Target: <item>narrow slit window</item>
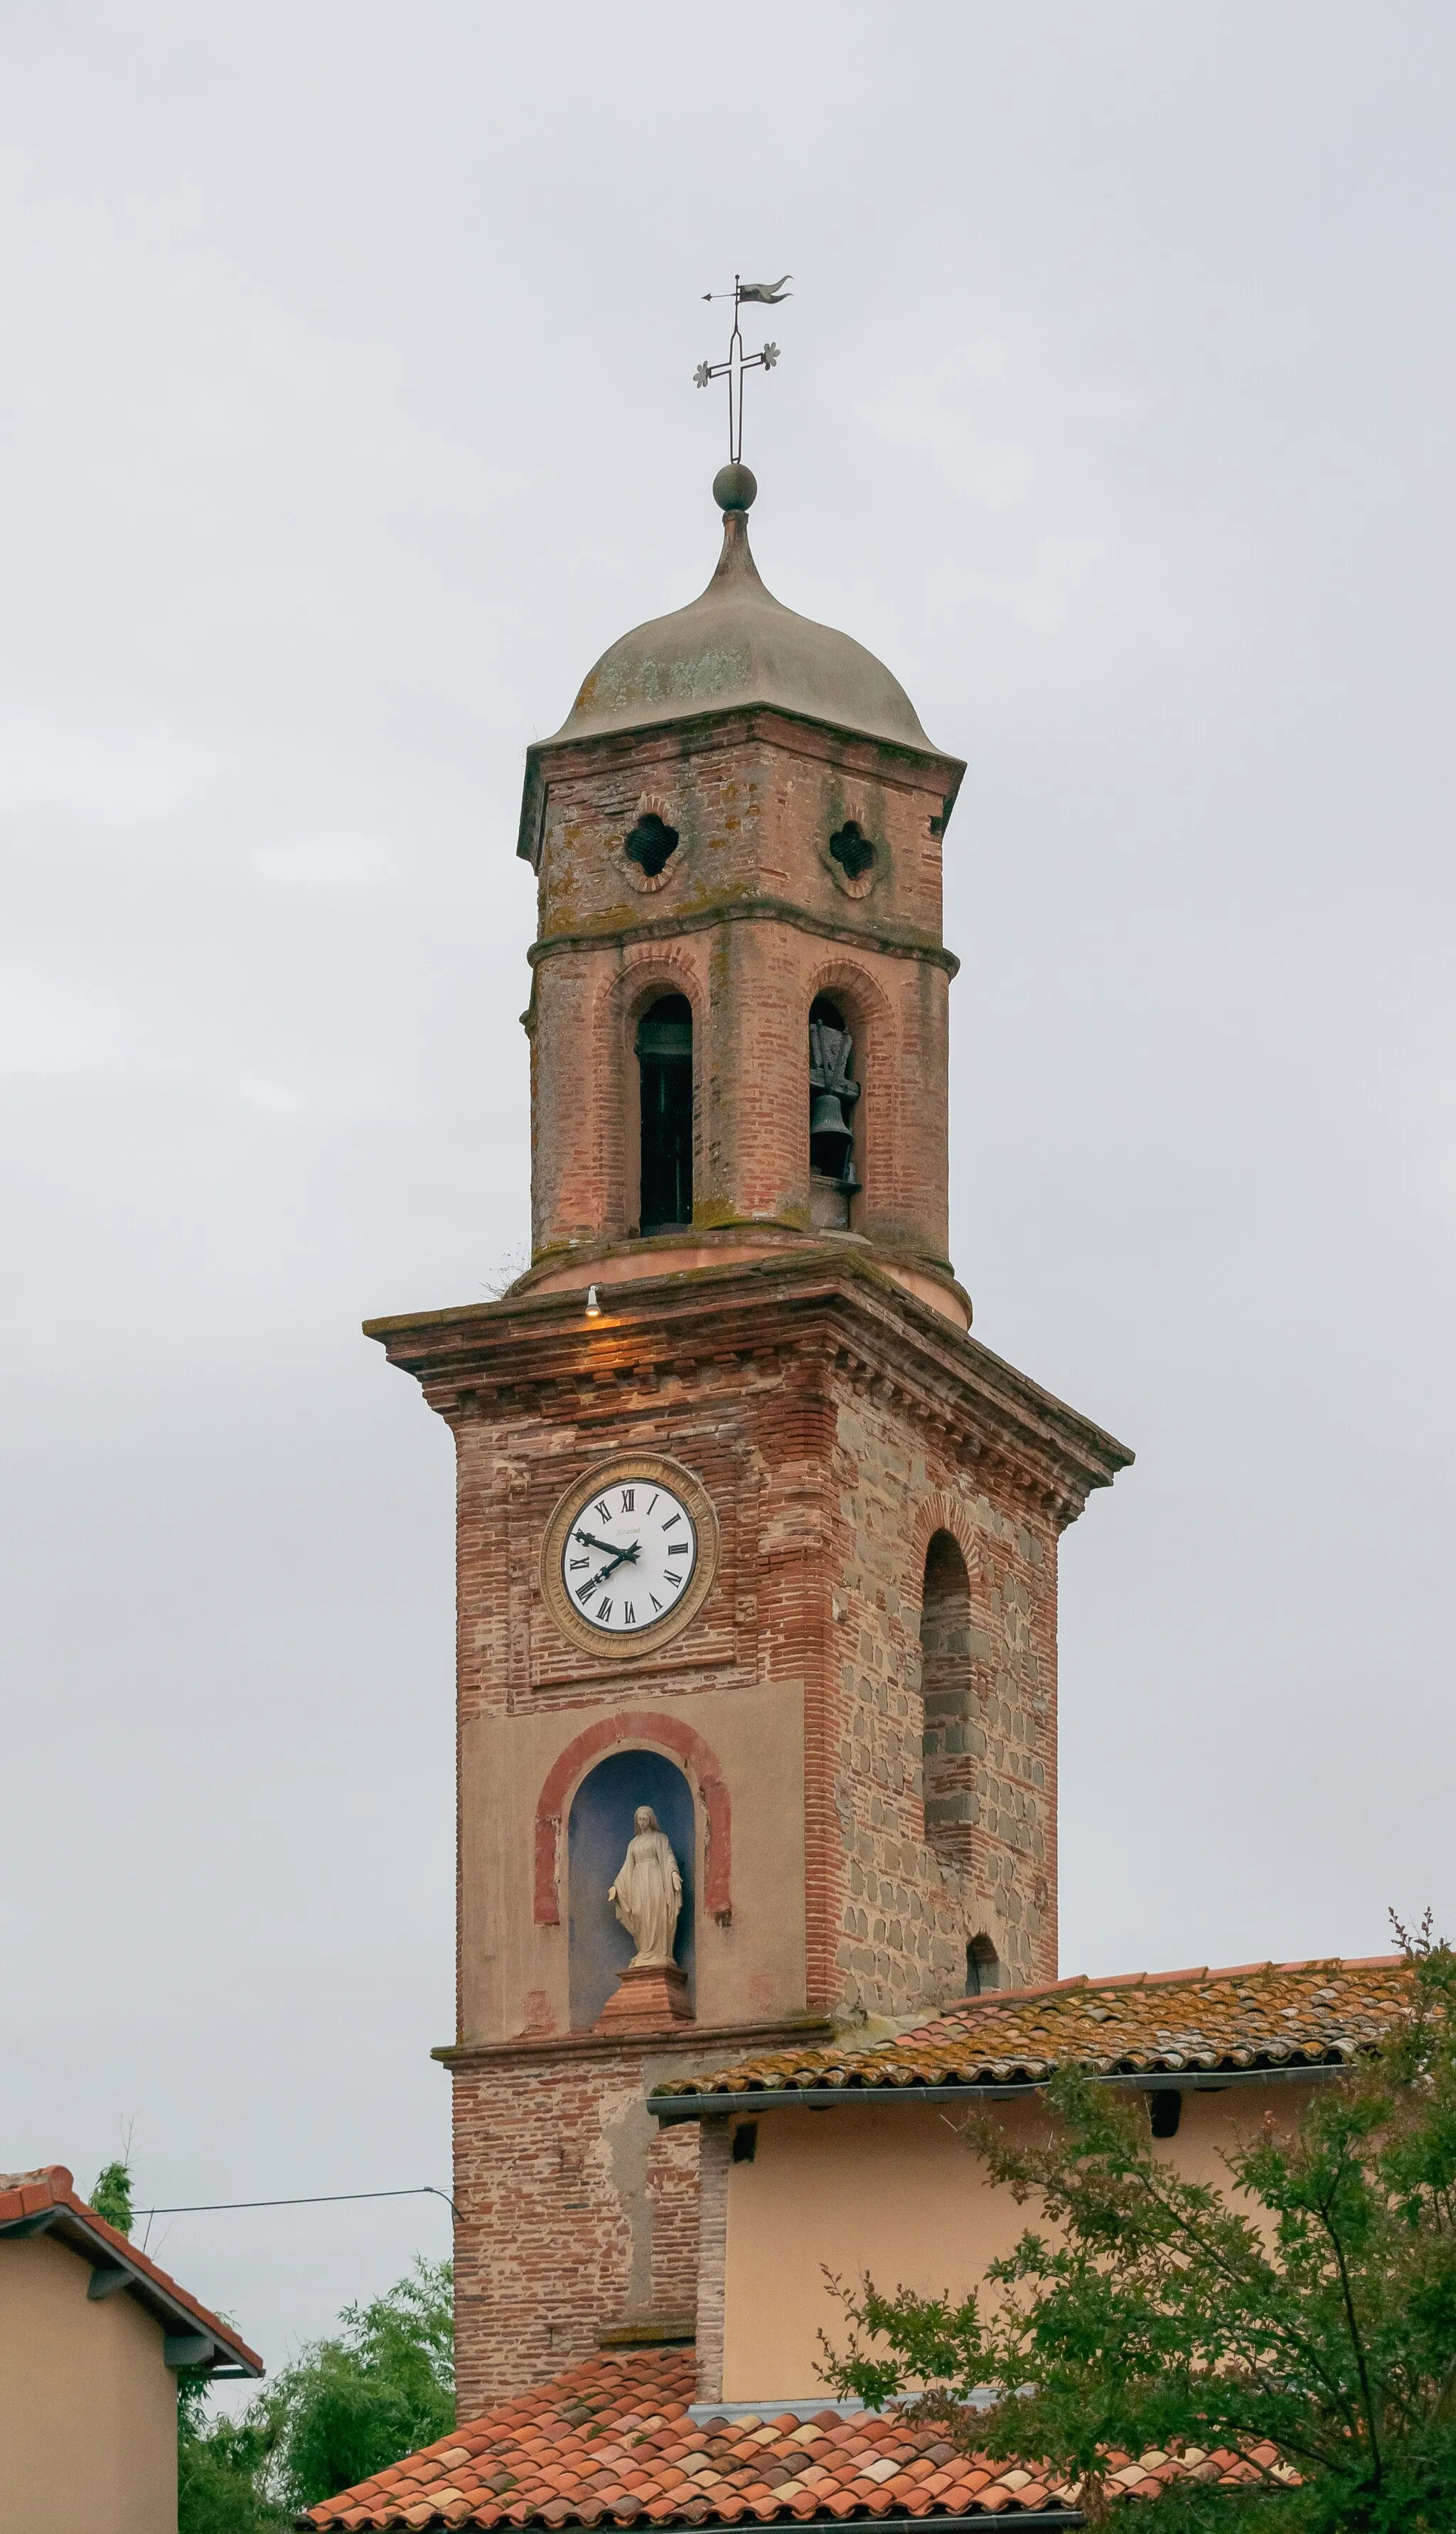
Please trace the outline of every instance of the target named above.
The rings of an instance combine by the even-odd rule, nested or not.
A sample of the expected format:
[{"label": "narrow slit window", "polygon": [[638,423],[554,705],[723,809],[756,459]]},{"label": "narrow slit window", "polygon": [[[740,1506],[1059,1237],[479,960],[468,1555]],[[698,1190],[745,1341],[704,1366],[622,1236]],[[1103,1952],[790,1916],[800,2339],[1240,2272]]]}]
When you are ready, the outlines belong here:
[{"label": "narrow slit window", "polygon": [[636,1042],[639,1078],[640,1116],[640,1234],[689,1225],[693,1219],[693,1022],[691,1004],[684,996],[668,996],[654,1001],[638,1023]]}]

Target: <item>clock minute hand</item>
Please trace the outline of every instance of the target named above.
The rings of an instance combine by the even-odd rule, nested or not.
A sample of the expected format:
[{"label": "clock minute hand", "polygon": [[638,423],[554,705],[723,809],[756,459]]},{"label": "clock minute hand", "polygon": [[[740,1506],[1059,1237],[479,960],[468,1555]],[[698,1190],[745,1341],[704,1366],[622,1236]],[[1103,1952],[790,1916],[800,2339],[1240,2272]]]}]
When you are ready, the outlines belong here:
[{"label": "clock minute hand", "polygon": [[578,1543],[597,1548],[620,1562],[625,1558],[637,1559],[639,1543],[634,1542],[629,1549],[617,1550],[612,1543],[605,1542],[587,1531],[577,1529],[573,1536]]}]

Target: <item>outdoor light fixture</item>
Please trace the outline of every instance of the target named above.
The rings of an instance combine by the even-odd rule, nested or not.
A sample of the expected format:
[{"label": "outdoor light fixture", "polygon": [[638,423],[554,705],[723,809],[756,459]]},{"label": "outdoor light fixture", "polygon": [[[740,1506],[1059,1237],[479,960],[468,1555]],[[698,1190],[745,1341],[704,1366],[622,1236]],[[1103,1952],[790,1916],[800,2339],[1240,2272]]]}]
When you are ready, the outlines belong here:
[{"label": "outdoor light fixture", "polygon": [[592,1318],[601,1316],[601,1307],[594,1282],[588,1288],[585,1305],[585,1316]]}]

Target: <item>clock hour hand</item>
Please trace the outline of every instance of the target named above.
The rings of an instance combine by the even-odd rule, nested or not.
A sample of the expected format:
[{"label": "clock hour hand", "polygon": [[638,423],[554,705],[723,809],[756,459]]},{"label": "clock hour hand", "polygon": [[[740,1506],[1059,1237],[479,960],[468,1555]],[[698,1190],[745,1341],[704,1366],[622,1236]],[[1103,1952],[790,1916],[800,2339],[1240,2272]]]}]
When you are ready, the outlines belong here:
[{"label": "clock hour hand", "polygon": [[623,1562],[636,1562],[637,1555],[637,1544],[634,1543],[631,1547],[617,1552],[613,1555],[611,1563],[605,1566],[591,1579],[588,1586],[581,1588],[582,1593],[593,1591],[611,1577]]}]

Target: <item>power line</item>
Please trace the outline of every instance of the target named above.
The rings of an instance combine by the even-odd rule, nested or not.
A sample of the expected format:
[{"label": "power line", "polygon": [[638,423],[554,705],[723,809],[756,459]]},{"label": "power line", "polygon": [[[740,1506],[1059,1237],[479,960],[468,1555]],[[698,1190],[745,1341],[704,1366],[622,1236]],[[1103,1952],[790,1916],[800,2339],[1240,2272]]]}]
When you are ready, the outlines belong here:
[{"label": "power line", "polygon": [[414,2186],[396,2190],[322,2195],[309,2195],[296,2198],[258,2200],[241,2202],[196,2203],[136,2209],[132,2214],[151,2218],[157,2214],[202,2213],[376,2200],[408,2196],[433,2196],[444,2200],[451,2207],[456,2222],[461,2222],[458,2210],[450,2194],[434,2186]]}]

